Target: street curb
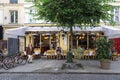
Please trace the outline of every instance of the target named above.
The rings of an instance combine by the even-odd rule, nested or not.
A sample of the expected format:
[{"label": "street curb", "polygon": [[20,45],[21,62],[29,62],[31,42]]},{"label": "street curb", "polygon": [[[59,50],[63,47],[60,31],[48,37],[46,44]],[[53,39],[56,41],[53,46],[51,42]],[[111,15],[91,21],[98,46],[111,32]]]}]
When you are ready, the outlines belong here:
[{"label": "street curb", "polygon": [[114,73],[110,72],[112,73],[104,72],[0,72],[0,74],[98,74],[105,75],[103,74],[114,75],[120,75],[120,73],[116,73],[112,72]]}]

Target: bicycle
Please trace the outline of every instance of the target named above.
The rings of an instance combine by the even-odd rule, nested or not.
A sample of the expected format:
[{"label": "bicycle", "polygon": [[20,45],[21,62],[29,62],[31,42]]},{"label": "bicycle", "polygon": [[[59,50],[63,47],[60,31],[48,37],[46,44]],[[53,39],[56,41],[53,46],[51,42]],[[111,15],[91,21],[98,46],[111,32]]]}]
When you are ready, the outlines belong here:
[{"label": "bicycle", "polygon": [[14,60],[15,55],[9,55],[7,58],[7,64],[8,62],[7,66],[8,68],[12,68],[16,66],[15,59]]},{"label": "bicycle", "polygon": [[3,68],[6,70],[7,70],[10,68],[6,65],[8,64],[7,59],[8,58],[0,55],[0,69]]},{"label": "bicycle", "polygon": [[20,53],[16,53],[18,54],[14,57],[16,65],[17,64],[22,64],[22,65],[26,64],[27,60],[27,58],[24,58]]}]

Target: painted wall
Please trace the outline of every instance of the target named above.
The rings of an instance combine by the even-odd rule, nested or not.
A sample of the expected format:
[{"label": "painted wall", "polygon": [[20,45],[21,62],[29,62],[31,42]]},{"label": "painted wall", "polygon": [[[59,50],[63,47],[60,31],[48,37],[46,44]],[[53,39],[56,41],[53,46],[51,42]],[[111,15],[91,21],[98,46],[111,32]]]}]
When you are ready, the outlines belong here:
[{"label": "painted wall", "polygon": [[66,35],[65,33],[64,36],[61,35],[63,35],[61,32],[60,35],[60,46],[63,50],[67,50],[68,41],[67,37],[67,33]]},{"label": "painted wall", "polygon": [[3,23],[4,18],[3,17],[3,5],[0,5],[0,25],[4,24]]},{"label": "painted wall", "polygon": [[18,11],[18,24],[24,24],[24,11],[23,6],[5,6],[4,9],[4,15],[5,21],[4,19],[4,24],[10,24],[10,10],[14,10]]},{"label": "painted wall", "polygon": [[[9,3],[11,1],[9,0],[0,0],[0,3]],[[24,0],[18,0],[18,3],[24,3]]]}]

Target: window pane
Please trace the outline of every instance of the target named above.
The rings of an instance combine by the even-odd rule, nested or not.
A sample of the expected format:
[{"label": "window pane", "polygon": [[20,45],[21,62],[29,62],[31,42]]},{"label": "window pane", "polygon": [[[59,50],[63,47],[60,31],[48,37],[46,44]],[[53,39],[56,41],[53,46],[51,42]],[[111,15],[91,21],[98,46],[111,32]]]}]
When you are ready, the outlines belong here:
[{"label": "window pane", "polygon": [[18,23],[18,11],[16,11],[15,14],[15,23]]},{"label": "window pane", "polygon": [[10,11],[10,23],[18,23],[18,11]]},{"label": "window pane", "polygon": [[10,0],[10,3],[15,4],[13,3],[18,3],[18,0]]},{"label": "window pane", "polygon": [[12,10],[10,13],[10,18],[11,16],[10,20],[11,18],[11,23],[14,23],[14,12]]}]

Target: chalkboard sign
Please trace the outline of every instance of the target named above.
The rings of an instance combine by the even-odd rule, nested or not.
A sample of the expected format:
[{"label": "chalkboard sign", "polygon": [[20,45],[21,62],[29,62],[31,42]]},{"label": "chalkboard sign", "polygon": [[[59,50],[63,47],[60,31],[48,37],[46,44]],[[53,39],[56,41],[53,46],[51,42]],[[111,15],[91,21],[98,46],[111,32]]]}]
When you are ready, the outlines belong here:
[{"label": "chalkboard sign", "polygon": [[7,40],[0,40],[0,50],[3,50],[7,49]]},{"label": "chalkboard sign", "polygon": [[2,41],[2,50],[7,49],[7,41]]},{"label": "chalkboard sign", "polygon": [[8,55],[13,55],[17,53],[18,51],[18,47],[19,43],[18,45],[18,39],[16,38],[8,38]]}]

